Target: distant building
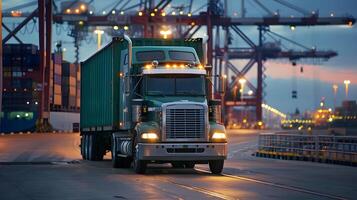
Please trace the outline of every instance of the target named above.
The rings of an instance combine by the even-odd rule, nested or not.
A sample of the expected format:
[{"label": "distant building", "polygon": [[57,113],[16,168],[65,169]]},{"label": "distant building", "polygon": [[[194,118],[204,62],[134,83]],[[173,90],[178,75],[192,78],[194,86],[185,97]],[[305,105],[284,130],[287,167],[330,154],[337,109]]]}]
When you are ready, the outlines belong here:
[{"label": "distant building", "polygon": [[341,128],[357,128],[357,105],[356,101],[344,101],[341,106],[336,108],[335,110],[335,114],[334,119],[332,125],[332,127]]}]

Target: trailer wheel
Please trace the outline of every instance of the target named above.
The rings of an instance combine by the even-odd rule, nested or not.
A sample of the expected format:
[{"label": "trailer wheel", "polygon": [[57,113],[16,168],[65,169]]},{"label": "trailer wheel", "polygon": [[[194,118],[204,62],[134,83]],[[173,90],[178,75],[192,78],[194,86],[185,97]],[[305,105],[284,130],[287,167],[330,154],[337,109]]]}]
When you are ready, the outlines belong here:
[{"label": "trailer wheel", "polygon": [[224,164],[224,160],[211,160],[213,161],[209,161],[209,165],[210,171],[214,174],[221,174],[223,169]]},{"label": "trailer wheel", "polygon": [[142,160],[139,160],[136,154],[137,150],[137,140],[136,137],[133,143],[134,144],[133,147],[133,168],[136,173],[140,174],[144,174],[146,170],[147,165],[146,161]]},{"label": "trailer wheel", "polygon": [[85,138],[84,140],[85,136],[84,133],[81,137],[80,143],[80,147],[82,158],[84,161],[86,159],[85,152]]},{"label": "trailer wheel", "polygon": [[88,135],[88,159],[92,161],[94,160],[94,154],[95,156],[94,147],[94,139],[92,134]]},{"label": "trailer wheel", "polygon": [[87,160],[88,160],[89,156],[88,158],[88,151],[89,153],[88,148],[88,135],[86,134],[85,133],[83,141],[84,147],[84,159]]},{"label": "trailer wheel", "polygon": [[98,135],[94,134],[91,135],[92,139],[92,160],[99,161],[103,160],[104,154],[104,144]]}]

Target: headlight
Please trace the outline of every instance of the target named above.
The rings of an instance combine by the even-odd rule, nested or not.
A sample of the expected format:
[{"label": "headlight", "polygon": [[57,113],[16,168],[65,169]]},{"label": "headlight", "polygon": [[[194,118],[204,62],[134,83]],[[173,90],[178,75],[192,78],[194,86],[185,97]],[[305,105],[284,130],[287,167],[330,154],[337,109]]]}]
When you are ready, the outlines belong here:
[{"label": "headlight", "polygon": [[144,139],[150,140],[154,140],[158,139],[158,135],[155,133],[143,133],[142,135],[141,133],[141,138]]},{"label": "headlight", "polygon": [[214,132],[212,136],[212,139],[217,140],[225,140],[226,138],[226,134],[222,132]]}]

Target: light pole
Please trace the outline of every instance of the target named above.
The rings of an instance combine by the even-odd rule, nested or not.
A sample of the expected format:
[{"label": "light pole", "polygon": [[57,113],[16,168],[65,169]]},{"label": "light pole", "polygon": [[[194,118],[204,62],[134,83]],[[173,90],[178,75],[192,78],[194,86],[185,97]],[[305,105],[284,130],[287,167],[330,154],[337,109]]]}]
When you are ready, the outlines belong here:
[{"label": "light pole", "polygon": [[96,34],[97,34],[97,45],[98,51],[101,47],[101,38],[103,33],[104,35],[104,31],[102,30],[98,30],[98,29],[93,32]]},{"label": "light pole", "polygon": [[333,88],[334,98],[334,110],[336,107],[336,101],[337,97],[338,85],[337,84],[333,84]]},{"label": "light pole", "polygon": [[240,77],[239,82],[241,85],[240,94],[241,92],[241,101],[243,101],[244,86],[246,82],[246,79],[242,78],[241,79]]},{"label": "light pole", "polygon": [[348,94],[349,84],[352,82],[349,80],[344,80],[345,87],[346,99],[347,101],[348,97]]}]

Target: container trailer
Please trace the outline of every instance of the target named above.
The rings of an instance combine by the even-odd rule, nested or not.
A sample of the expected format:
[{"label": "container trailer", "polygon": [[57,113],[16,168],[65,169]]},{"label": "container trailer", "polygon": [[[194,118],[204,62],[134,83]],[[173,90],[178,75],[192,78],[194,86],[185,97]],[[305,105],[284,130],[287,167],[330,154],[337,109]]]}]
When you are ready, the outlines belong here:
[{"label": "container trailer", "polygon": [[205,50],[205,43],[202,38],[192,39],[174,39],[170,40],[160,39],[131,39],[125,35],[121,37],[114,37],[111,42],[86,60],[81,63],[81,108],[80,115],[81,153],[84,160],[102,160],[106,153],[111,152],[113,167],[133,167],[136,173],[145,173],[148,163],[170,163],[175,167],[192,168],[197,164],[208,164],[212,173],[217,174],[221,173],[227,154],[227,144],[225,127],[221,123],[220,104],[219,100],[212,99],[210,89],[212,85],[212,76],[207,73]]}]

